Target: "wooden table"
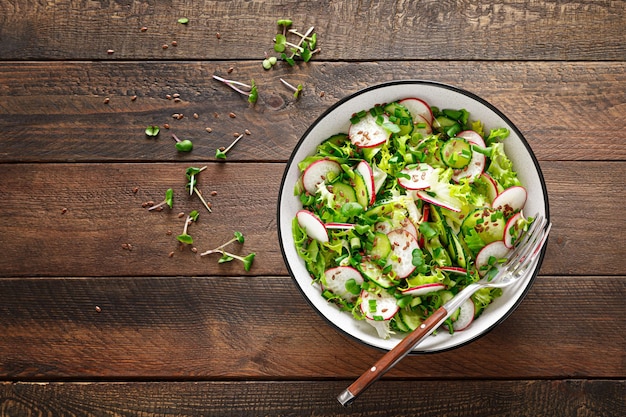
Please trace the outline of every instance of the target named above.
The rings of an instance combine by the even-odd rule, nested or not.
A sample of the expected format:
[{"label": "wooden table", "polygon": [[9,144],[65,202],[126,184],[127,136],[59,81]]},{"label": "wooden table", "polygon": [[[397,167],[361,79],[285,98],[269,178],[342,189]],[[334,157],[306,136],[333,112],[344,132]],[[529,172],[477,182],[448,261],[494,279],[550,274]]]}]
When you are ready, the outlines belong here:
[{"label": "wooden table", "polygon": [[[242,415],[615,416],[626,414],[625,313],[626,278],[624,202],[626,163],[626,3],[622,1],[371,2],[315,1],[67,1],[0,0],[0,380],[0,416],[55,415]],[[474,343],[449,352],[408,357],[347,409],[342,408],[334,397],[382,354],[336,332],[308,306],[286,271],[276,236],[276,202],[281,175],[293,148],[310,123],[337,100],[371,84],[398,79],[426,79],[452,84],[476,93],[504,111],[526,137],[539,160],[547,183],[553,227],[542,269],[526,299],[504,323]],[[298,30],[314,26],[322,52],[292,68],[281,62],[267,72],[261,67],[265,51],[272,53],[277,18],[290,18]],[[257,255],[249,273],[238,263],[217,264],[219,256],[203,257],[177,244],[187,212],[198,210],[201,217],[189,228],[199,252],[218,245],[240,230],[247,240],[233,249]],[[207,165],[197,184],[214,208],[209,215],[197,199],[185,196],[185,168]],[[211,77],[215,74],[258,85],[259,99],[255,105]],[[161,200],[167,187],[175,190],[174,209],[148,213],[143,203]],[[223,163],[215,161],[215,150],[248,130]],[[192,153],[176,152],[171,134],[194,141]],[[279,78],[305,86],[298,100],[280,83]],[[156,139],[143,134],[149,124],[162,127]]]}]

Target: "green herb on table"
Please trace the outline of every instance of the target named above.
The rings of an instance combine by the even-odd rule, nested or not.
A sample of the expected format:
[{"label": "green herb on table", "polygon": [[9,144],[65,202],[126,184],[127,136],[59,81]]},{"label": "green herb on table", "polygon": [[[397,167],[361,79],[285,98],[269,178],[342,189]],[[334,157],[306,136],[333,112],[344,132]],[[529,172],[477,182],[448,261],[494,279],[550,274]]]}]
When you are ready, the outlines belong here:
[{"label": "green herb on table", "polygon": [[246,271],[249,271],[252,265],[256,253],[253,252],[243,257],[228,252],[224,250],[225,247],[235,242],[243,244],[244,242],[244,237],[242,233],[235,231],[232,239],[221,245],[215,248],[202,253],[200,256],[206,256],[215,253],[219,253],[222,255],[218,261],[218,263],[224,263],[229,262],[236,259],[242,262]]},{"label": "green herb on table", "polygon": [[222,82],[234,90],[238,92],[243,95],[247,96],[250,103],[256,103],[258,96],[257,86],[252,78],[250,85],[236,81],[232,80],[225,79],[216,75],[213,75],[213,78],[217,80]]},{"label": "green herb on table", "polygon": [[193,147],[193,143],[189,140],[188,139],[182,140],[178,138],[175,134],[172,134],[172,137],[176,142],[175,146],[178,151],[183,152],[188,152],[192,151]]},{"label": "green herb on table", "polygon": [[160,128],[158,126],[154,125],[150,126],[147,126],[145,130],[146,137],[147,136],[152,137],[156,137],[159,133],[160,132]]},{"label": "green herb on table", "polygon": [[188,233],[188,228],[191,223],[197,221],[199,214],[195,209],[187,216],[182,234],[177,236],[177,240],[185,244],[193,244],[193,239]]},{"label": "green herb on table", "polygon": [[189,23],[189,19],[185,17],[181,18],[180,18],[176,21],[180,24],[187,24]]},{"label": "green herb on table", "polygon": [[191,167],[187,168],[186,175],[188,182],[185,188],[189,190],[190,196],[195,193],[201,201],[207,210],[211,213],[212,211],[209,205],[203,197],[199,190],[198,190],[196,186],[197,182],[197,175],[201,172],[207,168],[207,166],[201,168]]},{"label": "green herb on table", "polygon": [[298,98],[303,89],[303,85],[298,83],[298,87],[294,86],[286,81],[280,77],[280,81],[288,88],[293,91],[293,94],[294,98]]},{"label": "green herb on table", "polygon": [[166,191],[164,200],[160,203],[149,208],[148,207],[148,211],[157,210],[161,211],[164,206],[168,206],[171,209],[173,206],[173,190],[174,189],[170,188],[166,190]]},{"label": "green herb on table", "polygon": [[226,153],[245,135],[241,134],[226,148],[218,148],[215,155],[217,159],[225,160],[226,158]]}]

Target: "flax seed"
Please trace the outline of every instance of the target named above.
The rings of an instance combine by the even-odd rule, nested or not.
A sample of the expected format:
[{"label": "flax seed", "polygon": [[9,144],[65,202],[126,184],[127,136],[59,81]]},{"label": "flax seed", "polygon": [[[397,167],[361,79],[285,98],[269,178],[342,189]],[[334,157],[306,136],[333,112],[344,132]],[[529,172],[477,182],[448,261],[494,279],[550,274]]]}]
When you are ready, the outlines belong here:
[{"label": "flax seed", "polygon": [[184,215],[184,212],[180,212],[179,214],[178,212],[178,218],[180,218],[184,217],[185,213]]},{"label": "flax seed", "polygon": [[171,96],[174,98],[179,98],[180,96],[180,94],[178,93],[176,93]]},{"label": "flax seed", "polygon": [[170,127],[171,126],[167,123],[165,123],[163,127],[166,129],[169,129]]},{"label": "flax seed", "polygon": [[103,102],[105,104],[109,104],[110,100],[110,98],[108,97],[106,97]]},{"label": "flax seed", "polygon": [[205,129],[208,133],[211,133],[212,132],[212,128],[208,127]]},{"label": "flax seed", "polygon": [[177,103],[181,102],[182,100],[179,98],[174,98],[174,102]]},{"label": "flax seed", "polygon": [[212,196],[216,196],[218,194],[217,191],[211,191],[210,195]]},{"label": "flax seed", "polygon": [[64,208],[61,209],[61,214],[65,214],[68,210],[68,209],[64,207]]},{"label": "flax seed", "polygon": [[175,47],[177,46],[177,41],[172,41],[171,44],[174,48]]},{"label": "flax seed", "polygon": [[114,51],[113,49],[109,49],[108,51],[107,49],[107,54],[111,55],[112,53],[113,55]]},{"label": "flax seed", "polygon": [[229,73],[229,74],[233,72],[234,70],[234,66],[233,68],[232,66],[228,68],[227,73]]},{"label": "flax seed", "polygon": [[236,114],[234,112],[230,112],[229,115],[230,118],[236,118]]},{"label": "flax seed", "polygon": [[191,250],[193,253],[197,253],[198,251],[196,247],[192,247]]},{"label": "flax seed", "polygon": [[172,258],[174,255],[174,251],[171,251],[168,255],[168,257]]},{"label": "flax seed", "polygon": [[198,119],[199,117],[200,116],[196,113],[194,113],[193,116],[194,119]]},{"label": "flax seed", "polygon": [[145,32],[149,29],[148,28],[144,26],[143,28],[142,26],[141,30],[140,28],[141,32]]},{"label": "flax seed", "polygon": [[218,31],[216,34],[216,37],[218,40],[221,39],[221,35]]},{"label": "flax seed", "polygon": [[139,186],[138,188],[137,186],[133,188],[132,191],[135,195],[138,191],[139,189]]},{"label": "flax seed", "polygon": [[169,101],[170,100],[172,99],[172,96],[169,94],[167,94],[166,97]]},{"label": "flax seed", "polygon": [[102,311],[101,307],[97,306],[95,306],[95,311],[99,313]]},{"label": "flax seed", "polygon": [[137,99],[137,95],[134,95],[131,97],[131,101],[135,101]]},{"label": "flax seed", "polygon": [[251,132],[247,129],[243,132],[247,135],[251,135]]},{"label": "flax seed", "polygon": [[162,47],[163,51],[164,50],[168,49],[169,46],[167,44],[163,44]]}]

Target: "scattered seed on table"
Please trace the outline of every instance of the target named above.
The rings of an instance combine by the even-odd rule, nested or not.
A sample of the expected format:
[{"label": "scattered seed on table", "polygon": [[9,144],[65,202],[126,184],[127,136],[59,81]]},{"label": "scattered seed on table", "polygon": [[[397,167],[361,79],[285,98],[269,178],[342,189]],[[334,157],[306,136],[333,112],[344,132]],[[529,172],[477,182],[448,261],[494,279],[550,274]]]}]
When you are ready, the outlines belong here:
[{"label": "scattered seed on table", "polygon": [[219,118],[219,114],[216,112],[213,113],[213,114],[215,118]]},{"label": "scattered seed on table", "polygon": [[219,148],[220,151],[224,151],[226,148],[222,146],[222,147]]},{"label": "scattered seed on table", "polygon": [[185,213],[184,215],[184,212],[180,212],[179,214],[178,212],[178,218],[180,218],[184,217]]},{"label": "scattered seed on table", "polygon": [[61,209],[61,214],[65,214],[68,210],[68,209],[64,207],[64,208]]},{"label": "scattered seed on table", "polygon": [[197,253],[197,251],[198,251],[196,247],[192,247],[191,250],[193,253]]},{"label": "scattered seed on table", "polygon": [[172,96],[169,94],[167,94],[166,97],[169,101],[170,100],[172,99]]},{"label": "scattered seed on table", "polygon": [[175,252],[173,251],[171,251],[168,255],[168,257],[172,258],[173,257]]},{"label": "scattered seed on table", "polygon": [[234,112],[230,112],[229,115],[230,118],[236,118],[236,114]]},{"label": "scattered seed on table", "polygon": [[175,47],[177,46],[177,41],[172,41],[171,44],[174,48]]},{"label": "scattered seed on table", "polygon": [[233,138],[234,136],[235,138],[240,136],[240,133],[236,132],[234,132],[233,134]]},{"label": "scattered seed on table", "polygon": [[171,236],[173,232],[170,230],[169,229],[166,233],[167,236]]},{"label": "scattered seed on table", "polygon": [[169,46],[167,44],[163,44],[162,47],[163,50],[168,49]]},{"label": "scattered seed on table", "polygon": [[135,101],[137,99],[137,95],[133,95],[132,97],[131,95],[131,101]]},{"label": "scattered seed on table", "polygon": [[109,49],[108,51],[107,49],[107,53],[110,55],[114,53],[114,50],[113,49]]},{"label": "scattered seed on table", "polygon": [[170,127],[171,126],[167,123],[165,123],[163,127],[166,129],[169,129]]},{"label": "scattered seed on table", "polygon": [[99,313],[102,311],[101,307],[96,305],[95,307],[95,311]]},{"label": "scattered seed on table", "polygon": [[247,129],[243,132],[247,135],[251,135],[251,134],[250,130]]},{"label": "scattered seed on table", "polygon": [[319,95],[321,96],[319,97],[324,97],[325,96],[325,92],[323,91],[321,91]]},{"label": "scattered seed on table", "polygon": [[213,190],[215,191],[211,191],[210,194],[212,196],[216,196],[218,194],[217,191]]},{"label": "scattered seed on table", "polygon": [[106,97],[103,102],[105,104],[109,104],[110,100],[110,98],[108,97]]},{"label": "scattered seed on table", "polygon": [[179,98],[180,96],[180,94],[178,93],[176,93],[171,96],[174,98]]},{"label": "scattered seed on table", "polygon": [[132,190],[132,192],[136,194],[138,192],[139,188],[140,187],[135,186]]},{"label": "scattered seed on table", "polygon": [[199,117],[200,116],[196,113],[194,113],[193,116],[194,119],[198,119]]},{"label": "scattered seed on table", "polygon": [[140,28],[141,32],[145,32],[149,29],[148,28],[144,26],[143,28],[142,26],[141,30]]},{"label": "scattered seed on table", "polygon": [[173,102],[174,101],[176,103],[182,102],[181,101],[181,99],[179,98],[174,98]]},{"label": "scattered seed on table", "polygon": [[232,66],[228,68],[227,73],[229,73],[229,74],[233,72],[234,70],[234,66],[233,68]]},{"label": "scattered seed on table", "polygon": [[216,37],[218,40],[221,39],[221,35],[218,31],[216,34]]},{"label": "scattered seed on table", "polygon": [[179,120],[183,119],[184,117],[185,116],[181,113],[180,113],[177,118]]}]

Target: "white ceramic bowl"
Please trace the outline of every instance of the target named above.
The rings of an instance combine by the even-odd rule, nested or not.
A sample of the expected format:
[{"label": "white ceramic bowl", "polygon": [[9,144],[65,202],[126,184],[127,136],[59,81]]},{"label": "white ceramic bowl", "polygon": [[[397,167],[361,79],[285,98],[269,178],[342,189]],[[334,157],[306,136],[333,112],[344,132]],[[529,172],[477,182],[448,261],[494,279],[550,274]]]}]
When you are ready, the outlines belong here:
[{"label": "white ceramic bowl", "polygon": [[[289,271],[303,295],[314,309],[331,324],[344,333],[370,346],[386,350],[392,349],[400,340],[401,334],[394,335],[389,339],[384,340],[378,337],[374,328],[363,321],[355,320],[351,314],[341,311],[333,304],[326,301],[321,295],[319,286],[314,284],[295,248],[292,233],[292,221],[297,211],[302,208],[298,198],[294,194],[294,186],[299,177],[298,162],[315,152],[317,145],[332,135],[338,133],[348,133],[350,115],[378,104],[391,102],[408,97],[418,97],[439,108],[466,108],[472,120],[482,120],[486,130],[499,127],[508,127],[511,135],[504,141],[506,153],[512,161],[521,183],[528,189],[528,198],[524,211],[527,215],[542,214],[549,219],[548,199],[545,183],[537,159],[520,132],[501,111],[476,95],[452,86],[429,81],[413,80],[386,82],[363,89],[339,101],[322,114],[308,129],[297,144],[286,167],[279,192],[278,209],[279,239],[283,256]],[[435,336],[430,336],[414,349],[413,353],[443,351],[463,345],[483,335],[504,320],[519,304],[529,289],[540,267],[544,253],[542,253],[533,269],[511,287],[507,287],[501,297],[497,298],[469,328],[451,335],[442,330]]]}]

